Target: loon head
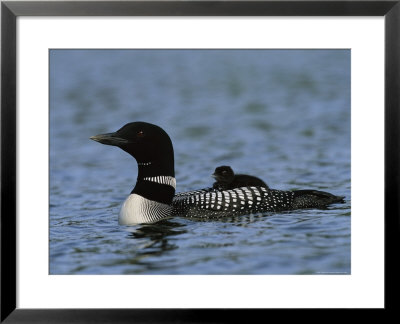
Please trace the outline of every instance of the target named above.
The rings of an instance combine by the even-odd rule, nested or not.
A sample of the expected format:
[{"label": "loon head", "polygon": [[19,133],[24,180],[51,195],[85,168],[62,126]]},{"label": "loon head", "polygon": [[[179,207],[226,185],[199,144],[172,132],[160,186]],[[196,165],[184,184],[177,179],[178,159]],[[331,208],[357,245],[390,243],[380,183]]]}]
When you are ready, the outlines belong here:
[{"label": "loon head", "polygon": [[212,176],[219,182],[225,183],[229,183],[233,181],[234,177],[234,173],[231,167],[229,166],[220,166],[216,168]]},{"label": "loon head", "polygon": [[158,126],[144,122],[133,122],[127,124],[117,131],[112,133],[101,134],[90,137],[90,139],[106,145],[117,146],[135,158],[138,164],[138,175],[136,185],[122,206],[120,211],[118,220],[120,225],[131,225],[141,223],[151,223],[170,216],[172,210],[170,205],[175,194],[176,182],[174,176],[174,156],[172,143],[170,138],[166,132]]},{"label": "loon head", "polygon": [[101,134],[90,137],[93,140],[106,145],[117,146],[135,158],[139,166],[140,170],[142,165],[144,170],[153,170],[153,172],[146,172],[146,175],[156,175],[161,174],[170,176],[174,176],[174,156],[172,143],[170,138],[164,130],[158,126],[144,122],[132,122],[125,125],[115,132],[111,133]]}]

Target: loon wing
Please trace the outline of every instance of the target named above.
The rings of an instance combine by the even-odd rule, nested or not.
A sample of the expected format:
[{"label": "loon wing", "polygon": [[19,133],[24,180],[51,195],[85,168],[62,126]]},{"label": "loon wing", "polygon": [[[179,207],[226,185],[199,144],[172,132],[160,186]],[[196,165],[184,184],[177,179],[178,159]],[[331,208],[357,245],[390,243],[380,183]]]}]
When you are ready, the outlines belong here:
[{"label": "loon wing", "polygon": [[290,209],[293,198],[293,193],[288,191],[270,190],[264,187],[241,187],[228,190],[218,190],[210,188],[183,193],[175,195],[172,204],[173,210],[173,214],[178,215],[183,215],[191,217],[202,217],[205,215],[213,217],[254,213]]},{"label": "loon wing", "polygon": [[301,208],[321,208],[325,207],[330,204],[337,203],[344,203],[344,196],[336,196],[327,192],[315,190],[293,190],[294,196],[293,207],[294,209]]},{"label": "loon wing", "polygon": [[308,208],[326,208],[329,204],[344,202],[344,196],[336,196],[326,192],[315,190],[305,190],[285,191],[273,189],[268,189],[264,187],[242,187],[226,190],[220,190],[209,188],[180,193],[175,196],[172,203],[173,211],[173,215],[184,215],[188,217],[223,217],[229,215],[242,215],[263,212],[272,212]]}]

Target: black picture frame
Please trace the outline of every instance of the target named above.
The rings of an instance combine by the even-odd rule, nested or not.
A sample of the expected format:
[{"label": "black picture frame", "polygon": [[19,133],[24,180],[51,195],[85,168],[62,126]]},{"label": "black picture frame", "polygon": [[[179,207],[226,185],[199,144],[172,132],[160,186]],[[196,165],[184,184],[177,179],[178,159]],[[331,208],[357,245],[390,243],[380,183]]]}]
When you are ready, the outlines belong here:
[{"label": "black picture frame", "polygon": [[385,20],[385,306],[384,310],[395,310],[395,290],[398,285],[398,270],[392,264],[398,256],[400,220],[399,167],[400,148],[399,143],[400,113],[400,0],[392,1],[273,1],[101,1],[2,1],[1,6],[1,200],[1,322],[10,323],[98,323],[126,323],[171,322],[175,323],[230,322],[234,320],[240,311],[253,318],[263,318],[265,310],[238,310],[216,309],[212,310],[172,309],[17,309],[16,274],[16,202],[16,68],[16,20],[18,16],[384,16]]}]

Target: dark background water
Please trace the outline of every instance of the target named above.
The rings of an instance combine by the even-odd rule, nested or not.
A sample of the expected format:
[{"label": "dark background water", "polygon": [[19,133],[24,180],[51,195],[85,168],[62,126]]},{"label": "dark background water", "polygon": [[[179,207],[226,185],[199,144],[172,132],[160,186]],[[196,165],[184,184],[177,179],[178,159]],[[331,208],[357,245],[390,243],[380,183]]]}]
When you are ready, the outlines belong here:
[{"label": "dark background water", "polygon": [[[50,58],[50,274],[291,274],[350,273],[350,50],[51,50]],[[115,131],[128,122],[141,120],[156,124],[168,131],[174,145],[177,192],[211,186],[213,169],[220,165],[231,165],[235,171],[260,176],[273,189],[319,189],[346,196],[346,204],[333,206],[326,210],[301,210],[274,214],[254,215],[218,220],[197,221],[177,217],[151,225],[119,226],[117,218],[121,204],[133,188],[137,174],[137,163],[120,149],[95,143],[88,138],[95,134]]]}]

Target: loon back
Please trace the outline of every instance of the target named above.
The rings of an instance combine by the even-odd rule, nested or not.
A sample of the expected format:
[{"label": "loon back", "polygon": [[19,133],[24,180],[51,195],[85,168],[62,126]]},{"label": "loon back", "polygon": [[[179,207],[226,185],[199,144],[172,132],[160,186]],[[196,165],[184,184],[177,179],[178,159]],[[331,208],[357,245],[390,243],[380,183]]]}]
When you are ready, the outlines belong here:
[{"label": "loon back", "polygon": [[138,166],[138,175],[136,184],[122,206],[119,216],[119,223],[123,225],[131,225],[141,223],[152,223],[171,216],[178,215],[189,217],[214,217],[276,211],[290,210],[300,208],[320,208],[333,203],[342,201],[344,197],[339,197],[323,192],[312,190],[284,191],[270,189],[266,187],[248,186],[226,190],[221,190],[213,188],[208,188],[175,195],[176,184],[174,166],[174,155],[172,143],[167,133],[160,127],[149,123],[141,122],[133,122],[126,125],[114,133],[100,134],[90,138],[105,145],[117,146],[136,159]]},{"label": "loon back", "polygon": [[226,190],[221,190],[210,188],[175,195],[172,205],[174,214],[190,217],[213,217],[232,216],[263,212],[288,210],[292,207],[294,196],[293,192],[288,191],[274,190],[268,189],[264,187],[258,187],[252,186],[250,187],[243,187]]},{"label": "loon back", "polygon": [[294,190],[293,193],[294,194],[293,209],[310,208],[324,208],[329,205],[335,203],[344,203],[344,196],[336,196],[326,192],[314,190]]},{"label": "loon back", "polygon": [[190,192],[178,193],[174,198],[172,204],[173,210],[173,214],[189,217],[215,217],[236,216],[254,213],[285,211],[306,208],[324,208],[331,204],[343,202],[344,196],[336,196],[326,192],[314,190],[307,190],[287,191],[252,186],[250,187],[243,187],[220,191],[214,188],[207,188]]}]

